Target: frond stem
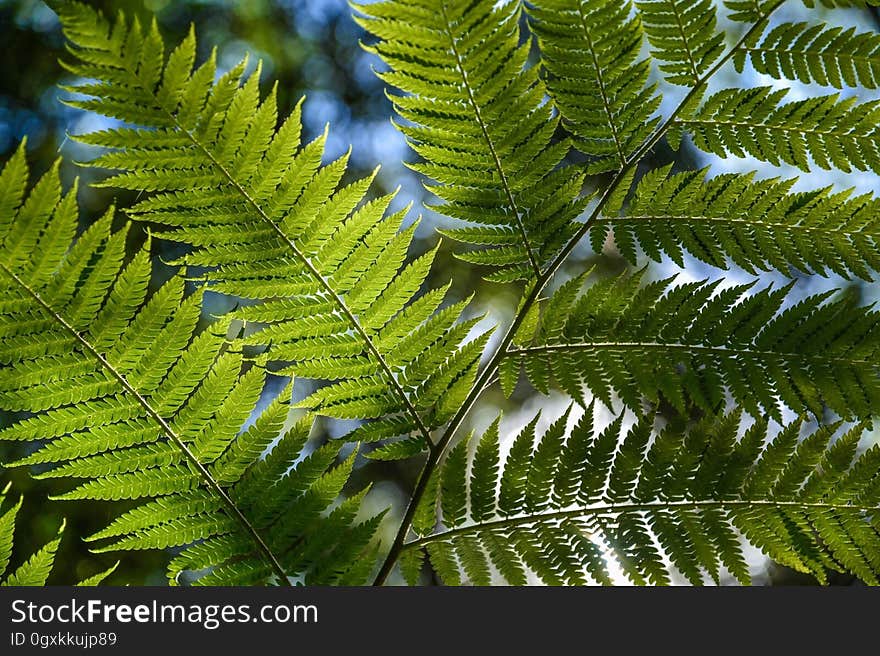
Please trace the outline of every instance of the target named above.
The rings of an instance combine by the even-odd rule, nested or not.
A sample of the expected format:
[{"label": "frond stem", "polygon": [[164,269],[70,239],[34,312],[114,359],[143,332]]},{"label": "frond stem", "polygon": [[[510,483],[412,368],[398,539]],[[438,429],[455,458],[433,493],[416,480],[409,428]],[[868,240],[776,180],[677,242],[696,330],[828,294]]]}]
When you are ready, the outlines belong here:
[{"label": "frond stem", "polygon": [[821,502],[806,502],[762,499],[754,500],[732,500],[678,501],[657,501],[641,503],[617,504],[602,504],[559,511],[532,514],[506,518],[449,529],[405,543],[403,549],[417,548],[430,543],[446,541],[462,534],[508,528],[516,528],[546,522],[592,516],[611,515],[668,510],[690,510],[767,507],[780,508],[796,508],[822,510],[837,510],[844,509],[862,512],[880,512],[880,506],[860,506],[843,503]]},{"label": "frond stem", "polygon": [[[767,54],[791,54],[791,50],[788,50],[782,47],[777,48],[740,46],[739,51],[750,54],[754,53],[766,55]],[[868,66],[874,65],[877,60],[876,56],[868,55],[860,55],[856,53],[846,53],[846,59]],[[807,50],[797,53],[805,58],[818,57],[822,57],[825,53],[819,50]]]},{"label": "frond stem", "polygon": [[803,223],[785,223],[777,221],[767,222],[746,218],[700,215],[681,215],[673,214],[661,215],[639,214],[628,214],[624,217],[602,217],[595,220],[594,225],[619,223],[631,221],[636,222],[693,222],[737,224],[767,228],[775,228],[808,232],[826,233],[834,232],[843,234],[858,233],[859,229],[845,230],[833,230],[824,225],[811,225]]},{"label": "frond stem", "polygon": [[620,350],[637,350],[641,349],[676,350],[696,352],[717,355],[736,356],[745,355],[769,358],[797,357],[803,359],[814,359],[824,362],[839,362],[851,365],[862,365],[873,364],[870,360],[857,359],[853,360],[842,357],[830,356],[826,353],[816,355],[811,357],[799,352],[778,352],[747,348],[739,349],[711,346],[693,345],[680,343],[644,342],[585,342],[554,344],[512,349],[507,350],[508,355],[522,355],[532,353],[545,353],[565,351],[586,351],[599,349]]},{"label": "frond stem", "polygon": [[[748,128],[763,127],[785,133],[791,133],[809,135],[836,136],[841,135],[840,131],[833,129],[808,129],[800,126],[778,125],[767,124],[759,125],[745,121],[740,121],[720,119],[698,119],[694,118],[683,120],[677,119],[675,122],[681,125],[694,125],[725,126],[733,128]],[[844,131],[843,136],[849,135],[849,131]]]}]

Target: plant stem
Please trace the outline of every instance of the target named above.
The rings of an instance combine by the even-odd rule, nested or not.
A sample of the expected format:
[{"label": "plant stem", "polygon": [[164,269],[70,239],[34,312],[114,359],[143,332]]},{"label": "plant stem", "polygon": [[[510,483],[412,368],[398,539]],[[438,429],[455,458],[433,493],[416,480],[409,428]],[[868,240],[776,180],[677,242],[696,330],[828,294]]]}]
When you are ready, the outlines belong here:
[{"label": "plant stem", "polygon": [[605,515],[618,516],[633,513],[648,513],[654,511],[693,510],[745,508],[755,507],[810,510],[847,510],[872,513],[878,512],[878,506],[860,505],[852,505],[848,503],[816,502],[764,499],[743,499],[721,500],[708,499],[687,501],[655,501],[640,503],[612,504],[605,503],[556,511],[510,517],[449,529],[405,543],[403,549],[417,548],[435,542],[448,540],[456,536],[500,529],[515,529],[545,522],[551,522]]}]

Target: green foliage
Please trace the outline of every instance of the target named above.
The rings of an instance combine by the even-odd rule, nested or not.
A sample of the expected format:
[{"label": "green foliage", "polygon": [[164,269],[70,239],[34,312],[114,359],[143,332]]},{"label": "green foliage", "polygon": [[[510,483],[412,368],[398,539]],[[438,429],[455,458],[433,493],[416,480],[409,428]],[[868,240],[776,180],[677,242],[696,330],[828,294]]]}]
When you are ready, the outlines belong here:
[{"label": "green foliage", "polygon": [[216,80],[216,55],[194,69],[196,46],[194,32],[167,54],[155,23],[148,29],[121,16],[112,24],[86,5],[67,3],[59,7],[75,62],[65,64],[70,71],[90,81],[69,88],[92,97],[68,103],[143,127],[109,129],[78,136],[78,140],[111,149],[90,164],[119,171],[100,184],[152,193],[128,210],[135,219],[168,226],[156,236],[193,246],[180,263],[211,269],[206,278],[212,290],[259,302],[242,309],[232,316],[268,327],[243,339],[241,345],[269,346],[261,362],[280,364],[276,372],[335,382],[299,404],[328,416],[347,419],[380,419],[350,439],[372,441],[416,432],[426,447],[431,429],[444,424],[471,378],[479,356],[479,340],[461,348],[468,324],[454,325],[466,303],[437,312],[448,288],[434,290],[413,302],[432,266],[435,250],[402,267],[416,227],[400,230],[406,210],[385,216],[394,194],[365,202],[373,177],[340,187],[348,155],[322,168],[321,159],[327,135],[301,147],[300,105],[277,129],[275,90],[261,100],[259,87],[260,67],[248,78],[246,59]]},{"label": "green foliage", "polygon": [[[517,586],[536,579],[550,585],[612,584],[616,573],[634,584],[665,585],[680,576],[697,585],[731,576],[745,585],[752,579],[743,552],[747,542],[780,562],[825,581],[828,571],[852,571],[868,584],[878,584],[880,536],[876,532],[878,488],[867,471],[875,471],[880,452],[876,446],[856,457],[856,448],[865,426],[858,426],[835,439],[836,427],[821,427],[801,438],[803,421],[792,422],[768,440],[767,423],[759,422],[746,427],[738,413],[710,417],[682,433],[668,428],[655,432],[650,415],[623,429],[620,417],[603,428],[595,423],[591,409],[567,432],[568,411],[541,435],[532,421],[518,434],[501,466],[497,461],[497,423],[480,439],[475,455],[468,456],[466,441],[453,448],[442,467],[443,485],[439,499],[440,530],[415,536],[405,547],[406,560],[419,564],[425,553],[446,584],[486,585],[498,579]],[[485,468],[486,452],[491,453],[492,468]]]},{"label": "green foliage", "polygon": [[656,128],[659,119],[652,117],[661,102],[654,86],[647,84],[650,67],[650,60],[640,59],[643,37],[639,17],[630,17],[632,4],[616,0],[542,0],[529,9],[542,53],[541,62],[548,74],[547,85],[567,128],[576,138],[575,144],[579,151],[593,159],[586,170],[591,173],[619,170],[628,164],[630,156]]},{"label": "green foliage", "polygon": [[[758,22],[766,18],[782,5],[785,0],[724,0],[724,5],[733,12],[728,16],[733,20],[744,22]],[[801,0],[802,4],[810,8],[822,7],[831,9],[836,8],[862,8],[874,6],[878,6],[878,0]]]},{"label": "green foliage", "polygon": [[[0,580],[0,586],[44,586],[55,564],[56,555],[64,528],[64,521],[60,526],[56,537],[44,546],[13,571],[10,566],[14,545],[14,535],[17,514],[21,507],[23,499],[19,500],[0,514]],[[78,583],[77,586],[96,586],[116,570],[119,563]],[[3,509],[11,483],[0,492],[0,510]]]},{"label": "green foliage", "polygon": [[594,281],[578,298],[579,279],[574,279],[561,288],[545,307],[542,324],[532,338],[509,352],[506,367],[515,369],[522,365],[535,388],[546,393],[552,381],[585,406],[584,389],[612,408],[615,394],[631,409],[638,410],[644,399],[657,403],[663,398],[684,414],[689,402],[709,412],[722,408],[727,394],[755,417],[768,415],[781,421],[781,405],[820,417],[826,407],[849,419],[870,417],[880,402],[877,356],[880,352],[880,314],[857,306],[850,298],[826,302],[828,294],[808,297],[781,312],[788,290],[766,288],[744,297],[751,284],[720,289],[718,283],[696,282],[671,286],[671,278],[640,286],[641,274],[631,276]]},{"label": "green foliage", "polygon": [[[260,367],[245,367],[240,353],[228,348],[225,321],[196,336],[201,294],[185,297],[182,277],[175,277],[147,299],[150,263],[146,248],[124,264],[124,242],[127,229],[111,232],[112,211],[71,244],[79,220],[74,189],[63,197],[56,169],[46,174],[25,198],[27,174],[23,147],[0,173],[0,266],[2,290],[0,408],[34,414],[0,431],[0,440],[41,441],[41,447],[14,465],[56,465],[37,477],[66,477],[83,481],[60,499],[150,500],[119,518],[91,539],[116,538],[107,549],[144,549],[197,544],[177,558],[186,562],[176,570],[214,568],[201,580],[212,583],[249,583],[301,574],[327,581],[344,580],[371,538],[378,518],[356,525],[352,513],[323,513],[334,503],[351,473],[351,459],[332,469],[340,447],[325,447],[290,469],[299,458],[311,425],[307,418],[285,433],[289,387],[244,434],[239,432],[260,398],[267,372]],[[54,551],[54,546],[38,558],[44,571]],[[285,494],[266,494],[280,484]],[[266,460],[260,455],[273,444]]]},{"label": "green foliage", "polygon": [[782,23],[771,30],[762,38],[758,32],[743,44],[733,59],[738,71],[742,72],[747,57],[758,72],[772,76],[777,79],[797,80],[804,83],[815,83],[840,89],[860,86],[871,89],[877,88],[880,75],[880,35],[869,32],[857,32],[855,28],[846,29],[821,25],[803,23]]},{"label": "green foliage", "polygon": [[438,4],[432,0],[390,0],[378,3],[353,5],[368,18],[357,19],[366,29],[382,39],[368,48],[394,69],[378,76],[407,95],[392,95],[395,110],[406,123],[398,127],[425,162],[411,166],[436,183],[427,188],[445,202],[433,209],[471,225],[440,231],[444,235],[477,248],[458,254],[464,261],[496,268],[487,277],[498,282],[536,278],[576,229],[572,224],[585,205],[580,196],[584,175],[577,167],[559,166],[570,149],[567,140],[553,141],[559,122],[543,99],[547,91],[539,76],[540,66],[527,67],[529,44],[520,42],[520,2],[500,4],[492,0],[455,0]]},{"label": "green foliage", "polygon": [[820,6],[828,8],[843,8],[856,7],[860,8],[864,7],[875,6],[879,4],[877,0],[802,0],[805,5],[810,8]]},{"label": "green foliage", "polygon": [[660,65],[660,69],[670,83],[688,86],[696,85],[719,58],[724,50],[724,36],[717,28],[717,18],[711,0],[635,0],[645,25],[645,29],[654,56],[665,63]]},{"label": "green foliage", "polygon": [[880,117],[880,101],[872,101],[859,104],[855,98],[841,99],[836,93],[781,104],[788,91],[765,87],[751,89],[727,89],[714,94],[696,111],[676,121],[678,126],[692,136],[694,144],[700,149],[723,157],[729,155],[741,157],[748,155],[775,165],[786,163],[809,172],[813,165],[825,170],[837,168],[845,172],[854,170],[880,172],[880,133],[876,130]]},{"label": "green foliage", "polygon": [[[408,583],[419,583],[429,567],[446,583],[642,583],[751,581],[743,550],[746,541],[774,560],[826,582],[829,571],[845,571],[876,585],[880,568],[880,449],[857,447],[880,406],[880,313],[833,291],[796,300],[790,289],[726,284],[722,278],[677,284],[640,273],[601,278],[565,265],[586,236],[595,255],[613,247],[632,264],[669,259],[684,268],[687,254],[713,267],[873,280],[880,265],[876,198],[823,188],[793,193],[795,181],[657,166],[653,150],[664,141],[677,150],[687,133],[697,148],[720,157],[749,155],[774,166],[880,172],[879,102],[817,94],[784,103],[785,91],[735,86],[705,93],[725,65],[832,88],[877,87],[877,35],[818,24],[769,23],[782,0],[725,0],[727,18],[749,23],[727,44],[713,2],[677,0],[386,0],[355,6],[358,21],[374,36],[364,47],[381,58],[401,130],[420,160],[412,165],[440,200],[435,209],[461,224],[440,232],[466,245],[459,258],[487,269],[489,281],[525,284],[511,324],[493,343],[465,313],[472,290],[427,289],[436,249],[409,260],[415,225],[389,210],[395,195],[372,196],[373,175],[345,184],[348,156],[323,164],[325,135],[301,144],[301,104],[280,124],[275,88],[265,95],[247,60],[221,72],[215,52],[198,64],[195,33],[167,49],[157,28],[120,15],[113,22],[83,3],[54,1],[68,38],[69,105],[118,120],[117,126],[75,137],[102,150],[90,164],[112,172],[98,185],[138,192],[127,214],[152,228],[141,252],[126,255],[127,224],[114,232],[112,210],[77,237],[76,187],[63,195],[56,166],[28,192],[23,147],[0,173],[0,408],[24,414],[0,438],[37,444],[16,465],[40,465],[39,477],[79,480],[61,499],[139,500],[89,540],[97,550],[176,549],[167,571],[172,584],[363,584],[375,568],[379,522],[352,482],[359,451],[344,442],[370,442],[366,457],[422,464],[411,500],[372,582],[383,584],[397,565]],[[480,394],[496,382],[510,396],[523,373],[538,393],[557,387],[588,410],[570,429],[571,409],[540,433],[538,416],[514,436],[497,420],[478,438],[457,438]],[[153,237],[181,245],[180,270],[158,290],[151,287]],[[292,407],[359,424],[341,441],[311,440],[312,414],[294,417]],[[202,318],[201,297],[208,290],[245,301],[225,317]],[[307,398],[265,392],[269,375],[313,379]],[[57,541],[38,554],[15,581],[45,582]],[[668,110],[657,92],[660,82],[684,87],[682,102]],[[0,561],[11,548],[12,512],[0,517]],[[597,402],[621,413],[607,423],[592,420]],[[825,7],[864,6],[860,0],[826,0]],[[827,423],[805,431],[806,416]]]},{"label": "green foliage", "polygon": [[750,273],[775,269],[784,272],[793,267],[804,273],[826,275],[832,272],[847,279],[855,275],[869,282],[880,265],[880,203],[869,193],[853,197],[852,190],[835,193],[829,188],[799,193],[790,192],[796,180],[755,180],[753,175],[722,174],[706,180],[706,171],[669,174],[669,167],[650,171],[641,181],[622,216],[606,216],[595,222],[590,239],[598,251],[612,233],[616,248],[633,264],[638,264],[641,252],[658,262],[665,255],[684,267],[684,251],[712,266],[727,269],[729,261]]},{"label": "green foliage", "polygon": [[[729,18],[732,20],[749,23],[758,23],[764,19],[780,6],[784,0],[723,0],[724,6],[730,10]],[[813,0],[802,0],[805,4],[809,5]],[[842,0],[842,2],[847,2],[850,0]],[[852,0],[857,2],[861,0]]]}]

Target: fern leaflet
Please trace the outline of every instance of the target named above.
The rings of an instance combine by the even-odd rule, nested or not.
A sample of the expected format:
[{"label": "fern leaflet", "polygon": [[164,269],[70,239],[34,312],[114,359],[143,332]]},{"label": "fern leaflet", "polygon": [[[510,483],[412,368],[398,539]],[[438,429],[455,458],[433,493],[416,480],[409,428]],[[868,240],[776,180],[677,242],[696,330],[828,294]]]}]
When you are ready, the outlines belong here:
[{"label": "fern leaflet", "polygon": [[633,264],[638,264],[640,251],[658,262],[665,254],[682,267],[684,251],[712,266],[727,268],[729,260],[749,273],[772,268],[785,272],[792,266],[805,273],[825,275],[830,271],[847,278],[856,276],[868,281],[880,265],[878,246],[880,235],[880,203],[870,195],[853,196],[852,191],[833,193],[830,188],[808,192],[790,193],[795,180],[755,180],[753,175],[724,174],[706,181],[704,171],[669,175],[669,166],[649,172],[641,180],[630,203],[621,216],[604,216],[597,220],[590,236],[594,249],[599,252],[612,231],[616,248]]},{"label": "fern leaflet", "polygon": [[290,363],[279,372],[334,381],[300,404],[332,417],[378,419],[353,435],[351,440],[374,440],[418,433],[424,449],[431,444],[430,430],[443,423],[473,374],[479,354],[479,339],[459,349],[469,329],[454,325],[464,307],[462,302],[436,314],[447,289],[434,290],[413,301],[429,272],[435,253],[428,253],[402,268],[416,226],[399,231],[405,211],[385,217],[392,195],[364,203],[371,177],[337,189],[346,167],[347,156],[323,168],[319,165],[326,135],[300,149],[300,106],[276,132],[277,110],[274,91],[260,101],[259,70],[246,79],[244,61],[214,82],[216,64],[214,56],[193,71],[196,40],[193,32],[167,57],[155,23],[147,30],[121,15],[112,26],[98,12],[77,3],[61,5],[61,17],[77,63],[66,66],[80,77],[99,80],[70,87],[92,98],[69,103],[151,129],[117,128],[79,136],[79,140],[113,149],[91,164],[121,171],[101,184],[155,193],[129,210],[136,219],[173,227],[158,236],[194,246],[184,264],[209,267],[213,290],[263,302],[241,309],[235,317],[269,326],[244,340],[243,344],[268,346],[263,363]]},{"label": "fern leaflet", "polygon": [[[359,525],[321,514],[334,503],[349,475],[352,459],[330,471],[340,447],[327,447],[291,471],[308,436],[308,420],[284,435],[264,462],[260,456],[278,437],[288,412],[288,398],[282,398],[245,433],[238,433],[258,402],[267,373],[261,368],[244,369],[241,353],[225,349],[227,321],[194,337],[200,313],[200,294],[185,298],[182,278],[177,276],[147,299],[151,267],[146,248],[124,265],[126,229],[111,233],[112,211],[71,244],[78,220],[74,189],[62,197],[56,169],[46,174],[25,199],[27,168],[22,146],[0,174],[0,282],[5,300],[0,313],[0,334],[5,335],[0,355],[0,407],[34,414],[0,431],[0,440],[43,441],[43,446],[14,465],[54,464],[53,468],[38,476],[74,478],[84,481],[61,499],[153,499],[118,519],[96,537],[117,537],[110,549],[142,549],[193,544],[198,553],[219,540],[223,545],[208,559],[196,556],[186,562],[194,569],[215,568],[203,578],[212,583],[288,582],[288,576],[311,573],[315,558],[308,550],[327,533],[335,539],[351,538],[348,548],[365,549],[379,518]],[[358,564],[355,553],[346,564],[328,557],[319,564],[338,568],[334,576],[343,577]],[[267,487],[279,491],[264,499]]]},{"label": "fern leaflet", "polygon": [[826,406],[845,418],[870,417],[880,401],[880,386],[876,357],[880,348],[880,313],[857,306],[851,299],[825,302],[829,294],[809,297],[780,313],[788,289],[765,289],[743,298],[750,285],[719,289],[718,283],[694,282],[671,287],[669,278],[640,287],[641,274],[596,281],[578,298],[581,279],[574,279],[560,289],[544,308],[543,321],[531,334],[524,333],[503,366],[502,382],[510,393],[521,365],[535,388],[546,393],[552,381],[585,405],[584,388],[611,408],[616,393],[628,407],[638,410],[644,397],[656,403],[663,398],[684,413],[689,400],[710,413],[724,406],[725,390],[755,418],[767,414],[781,421],[780,401],[793,410],[821,415]]},{"label": "fern leaflet", "polygon": [[[729,16],[731,20],[750,23],[758,22],[781,5],[784,0],[724,0],[723,4],[732,12]],[[804,5],[810,8],[821,6],[827,8],[848,8],[853,7],[862,8],[879,5],[878,0],[801,0]]]},{"label": "fern leaflet", "polygon": [[[40,549],[13,571],[9,571],[14,545],[14,534],[17,515],[23,500],[17,502],[0,514],[0,586],[44,586],[54,566],[57,552],[65,526],[64,521],[60,526],[56,537]],[[109,568],[77,583],[76,586],[96,586],[116,570],[118,562]],[[0,510],[4,505],[12,483],[8,483],[0,493]]]},{"label": "fern leaflet", "polygon": [[758,87],[753,89],[729,89],[721,91],[708,98],[702,107],[676,120],[676,128],[689,132],[695,145],[703,151],[721,156],[732,155],[742,157],[749,155],[774,165],[789,164],[808,172],[812,163],[822,169],[838,168],[846,173],[855,170],[879,172],[880,166],[880,132],[877,127],[880,116],[880,101],[871,101],[859,104],[855,98],[840,99],[837,94],[816,97],[780,104],[788,91]]},{"label": "fern leaflet", "polygon": [[724,51],[723,33],[717,31],[717,18],[711,0],[636,0],[636,5],[641,13],[648,39],[654,56],[667,63],[660,65],[660,69],[665,75],[666,80],[672,83],[687,86],[699,85],[701,80]]},{"label": "fern leaflet", "polygon": [[584,154],[593,159],[587,167],[588,174],[618,170],[627,166],[629,158],[657,127],[658,120],[652,117],[661,103],[655,87],[647,84],[650,61],[638,58],[644,40],[639,17],[631,17],[632,5],[611,0],[543,0],[528,10],[533,20],[541,51],[541,62],[548,73],[547,87],[564,119],[564,126],[576,137],[575,146]]},{"label": "fern leaflet", "polygon": [[858,32],[853,28],[827,27],[821,24],[815,25],[803,23],[783,23],[770,30],[763,38],[757,33],[743,44],[734,57],[737,70],[741,73],[747,58],[759,73],[770,75],[777,79],[797,80],[804,83],[814,83],[838,88],[862,86],[869,89],[876,89],[880,80],[880,35],[868,32]]},{"label": "fern leaflet", "polygon": [[[487,585],[497,576],[516,586],[536,579],[551,585],[596,583],[609,584],[614,581],[610,560],[632,584],[668,585],[676,573],[693,584],[720,582],[725,571],[746,585],[751,579],[742,548],[747,541],[779,562],[826,582],[828,570],[852,572],[867,583],[878,584],[880,539],[876,527],[880,497],[870,472],[876,471],[880,452],[876,446],[856,458],[856,448],[865,426],[855,427],[833,442],[835,427],[823,427],[799,440],[802,422],[793,422],[766,443],[767,424],[756,422],[737,438],[742,422],[738,413],[709,418],[684,433],[668,428],[656,433],[648,417],[623,430],[620,417],[605,427],[596,426],[590,410],[567,432],[568,412],[539,436],[532,421],[516,436],[505,459],[499,463],[497,422],[481,437],[475,456],[469,456],[466,441],[453,448],[442,467],[440,479],[450,483],[425,500],[425,512],[437,513],[440,528],[415,535],[405,546],[404,572],[411,585],[417,582],[425,555],[446,584]],[[492,467],[487,468],[482,453],[492,453]]]},{"label": "fern leaflet", "polygon": [[486,278],[498,281],[527,280],[540,277],[542,270],[574,232],[573,222],[586,204],[580,195],[584,175],[575,167],[559,166],[569,151],[568,141],[553,141],[558,122],[544,98],[546,90],[539,78],[539,67],[525,68],[530,44],[520,44],[520,3],[498,3],[491,0],[458,0],[438,4],[431,0],[390,0],[382,3],[354,5],[365,17],[358,22],[383,40],[367,48],[378,55],[393,69],[379,77],[406,94],[392,97],[396,111],[408,124],[399,126],[414,150],[426,161],[412,167],[437,183],[428,189],[445,202],[434,209],[448,216],[469,223],[467,227],[441,230],[442,234],[477,248],[458,254],[464,261],[496,268]]}]

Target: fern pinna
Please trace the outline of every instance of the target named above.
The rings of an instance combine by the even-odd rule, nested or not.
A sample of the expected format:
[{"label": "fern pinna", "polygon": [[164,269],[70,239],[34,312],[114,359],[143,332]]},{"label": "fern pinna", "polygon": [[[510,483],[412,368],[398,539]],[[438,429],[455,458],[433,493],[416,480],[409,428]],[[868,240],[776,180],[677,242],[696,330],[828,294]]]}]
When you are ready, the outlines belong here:
[{"label": "fern pinna", "polygon": [[151,267],[148,246],[124,263],[126,227],[113,233],[111,210],[71,244],[78,220],[75,187],[62,197],[57,170],[49,171],[24,198],[28,172],[22,146],[0,175],[3,293],[0,407],[35,414],[0,431],[1,440],[42,440],[41,448],[13,464],[56,464],[39,476],[75,478],[83,481],[60,499],[144,499],[149,501],[123,514],[90,540],[113,540],[101,549],[141,549],[196,544],[176,556],[169,571],[174,581],[182,570],[197,572],[210,568],[201,583],[289,582],[294,575],[343,580],[362,569],[358,556],[370,541],[378,520],[356,523],[352,499],[325,515],[348,479],[353,459],[333,467],[341,445],[324,446],[299,462],[311,426],[307,417],[285,430],[290,399],[281,395],[244,433],[240,430],[258,402],[267,375],[263,367],[246,367],[240,352],[230,348],[226,338],[227,320],[195,335],[201,311],[201,293],[184,296],[184,280],[178,275],[147,298]]},{"label": "fern pinna", "polygon": [[[150,245],[129,259],[110,212],[76,239],[75,189],[62,196],[56,173],[49,172],[27,195],[23,150],[8,163],[0,180],[2,267],[0,406],[32,415],[1,431],[0,438],[41,443],[15,464],[53,465],[38,476],[82,479],[64,498],[144,499],[91,538],[100,550],[181,547],[169,564],[169,580],[202,584],[424,582],[432,570],[446,584],[751,582],[745,544],[824,583],[837,570],[876,584],[880,570],[878,452],[869,435],[880,400],[880,314],[848,295],[800,293],[800,286],[726,282],[718,270],[873,281],[878,265],[878,205],[873,195],[779,177],[659,165],[658,147],[695,148],[718,158],[748,155],[770,166],[878,174],[877,102],[857,100],[849,90],[876,87],[880,56],[876,34],[821,24],[784,22],[778,9],[799,0],[507,0],[386,0],[354,5],[355,18],[370,34],[363,46],[381,60],[400,131],[420,159],[411,166],[425,179],[444,234],[460,243],[456,256],[520,297],[513,319],[496,335],[446,296],[451,284],[432,286],[433,251],[409,259],[415,227],[402,228],[408,210],[389,214],[393,196],[372,196],[373,175],[343,186],[348,158],[322,163],[326,134],[302,144],[300,103],[280,125],[275,91],[260,91],[260,65],[249,76],[247,60],[221,72],[215,54],[197,63],[195,34],[167,49],[157,27],[121,15],[111,20],[79,2],[53,2],[68,37],[69,105],[116,120],[114,126],[74,137],[101,150],[89,164],[110,172],[98,185],[139,192],[126,214],[153,238],[182,244],[181,271],[152,294]],[[478,438],[462,438],[483,392],[495,386],[517,399],[557,389],[574,405],[542,431],[537,416],[516,434],[497,418]],[[399,521],[384,523],[349,478],[366,457],[414,461],[420,472]],[[792,100],[778,86],[750,88],[743,75],[748,67],[772,79],[847,90],[845,98],[820,88]],[[293,417],[292,408],[359,424],[336,441],[309,440],[313,415]],[[569,257],[589,247],[596,258],[616,253],[638,272],[606,277]],[[201,296],[210,291],[246,301],[200,330]],[[301,399],[291,388],[262,403],[268,375],[309,378],[318,384]],[[697,279],[659,273],[652,265],[690,267],[694,258],[709,268]],[[866,3],[826,0],[829,9]]]},{"label": "fern pinna", "polygon": [[668,428],[655,433],[650,414],[623,431],[620,417],[597,431],[590,410],[567,432],[568,411],[536,439],[536,418],[517,434],[503,462],[499,454],[499,422],[489,426],[471,455],[467,439],[458,443],[448,455],[420,509],[414,539],[405,545],[401,564],[409,582],[417,582],[425,554],[446,583],[461,582],[461,573],[476,584],[489,584],[495,575],[512,584],[525,584],[531,576],[551,585],[613,582],[610,560],[631,583],[669,584],[672,572],[699,586],[707,578],[719,583],[722,569],[745,585],[751,581],[740,535],[781,563],[825,581],[827,570],[849,570],[876,586],[880,569],[880,536],[876,533],[879,493],[875,478],[880,451],[876,445],[856,459],[855,455],[864,427],[859,425],[828,445],[837,428],[829,425],[801,437],[802,420],[787,425],[767,443],[767,422],[754,422],[738,439],[741,417],[736,412],[699,423],[684,434]]},{"label": "fern pinna", "polygon": [[333,382],[299,404],[340,419],[379,419],[363,427],[353,439],[372,441],[402,435],[418,437],[406,443],[409,454],[428,448],[431,430],[444,424],[471,382],[483,340],[460,346],[471,325],[456,323],[464,303],[437,312],[448,287],[436,289],[411,302],[428,275],[435,252],[428,253],[402,268],[416,226],[399,230],[405,211],[386,216],[392,195],[363,202],[372,182],[370,177],[338,189],[348,158],[320,167],[326,135],[300,149],[300,111],[295,111],[276,131],[277,111],[274,92],[260,100],[259,69],[244,81],[245,60],[215,81],[215,56],[193,70],[196,44],[192,33],[166,57],[156,25],[146,28],[121,16],[112,24],[88,8],[74,5],[59,8],[76,62],[66,66],[78,76],[99,80],[70,88],[95,98],[70,103],[149,129],[115,128],[78,137],[82,141],[112,149],[91,164],[121,171],[101,184],[154,193],[128,210],[134,218],[170,227],[156,235],[195,246],[181,263],[210,268],[211,289],[261,303],[240,310],[234,317],[268,326],[243,340],[242,345],[269,345],[262,361],[281,364],[276,371]]}]

